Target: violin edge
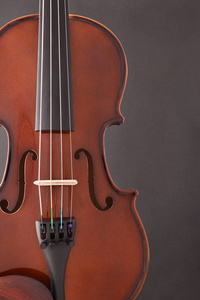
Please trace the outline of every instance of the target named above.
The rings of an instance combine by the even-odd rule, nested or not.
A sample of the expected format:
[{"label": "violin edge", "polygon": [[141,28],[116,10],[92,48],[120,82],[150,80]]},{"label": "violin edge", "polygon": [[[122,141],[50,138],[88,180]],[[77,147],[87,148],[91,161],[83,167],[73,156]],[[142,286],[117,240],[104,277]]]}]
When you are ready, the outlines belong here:
[{"label": "violin edge", "polygon": [[142,289],[146,279],[149,267],[150,256],[150,252],[149,245],[145,229],[139,215],[135,205],[136,197],[138,196],[136,196],[130,199],[130,209],[133,216],[133,217],[138,225],[138,227],[140,231],[140,233],[143,238],[143,255],[144,257],[143,270],[140,277],[140,280],[137,287],[128,300],[132,300],[136,299]]}]

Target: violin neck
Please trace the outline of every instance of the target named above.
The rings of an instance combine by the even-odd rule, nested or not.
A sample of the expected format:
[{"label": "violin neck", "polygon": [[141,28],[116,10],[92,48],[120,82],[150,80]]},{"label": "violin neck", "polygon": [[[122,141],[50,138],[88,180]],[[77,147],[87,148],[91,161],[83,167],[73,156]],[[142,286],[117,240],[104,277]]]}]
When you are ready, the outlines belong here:
[{"label": "violin neck", "polygon": [[73,131],[74,127],[73,114],[73,106],[72,93],[71,74],[70,51],[69,22],[68,5],[68,0],[40,0],[39,25],[38,56],[37,96],[36,103],[36,115],[35,130],[38,131]]}]

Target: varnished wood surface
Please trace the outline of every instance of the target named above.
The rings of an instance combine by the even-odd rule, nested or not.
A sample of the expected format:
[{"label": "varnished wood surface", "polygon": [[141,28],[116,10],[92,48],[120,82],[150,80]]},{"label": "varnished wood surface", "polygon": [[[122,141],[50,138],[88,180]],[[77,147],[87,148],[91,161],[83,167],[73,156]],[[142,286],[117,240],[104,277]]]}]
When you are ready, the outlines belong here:
[{"label": "varnished wood surface", "polygon": [[34,279],[23,276],[14,276],[10,275],[12,276],[6,276],[0,277],[0,300],[37,300],[53,300],[53,299],[50,292],[45,285],[44,286],[41,282],[34,280]]},{"label": "varnished wood surface", "polygon": [[[125,57],[121,46],[115,37],[105,28],[99,24],[88,19],[76,16],[70,16],[70,23],[72,74],[75,128],[72,134],[73,146],[73,156],[78,149],[85,149],[91,154],[94,171],[94,185],[95,195],[100,206],[104,209],[106,197],[112,197],[114,202],[112,208],[106,211],[101,211],[96,208],[91,201],[88,183],[88,164],[85,154],[81,152],[79,161],[73,157],[74,177],[79,183],[74,189],[73,215],[77,220],[77,229],[75,238],[76,246],[72,249],[67,266],[65,286],[66,299],[73,300],[120,300],[135,299],[143,285],[147,273],[149,256],[146,236],[141,222],[135,208],[135,201],[138,191],[121,191],[113,183],[107,168],[104,150],[104,132],[109,125],[122,123],[123,119],[119,108],[125,86],[127,70]],[[8,127],[10,134],[10,155],[9,172],[0,195],[0,200],[8,199],[10,211],[16,205],[18,189],[18,171],[20,158],[27,149],[32,149],[38,153],[38,135],[35,131],[35,106],[36,92],[38,16],[34,16],[20,19],[9,24],[0,31],[0,118]],[[38,280],[44,283],[49,271],[36,236],[35,223],[40,217],[38,195],[38,188],[32,184],[37,178],[37,161],[32,161],[29,154],[26,163],[26,195],[22,206],[16,213],[11,215],[0,212],[0,236],[1,240],[0,255],[1,259],[0,274],[21,268],[23,276],[33,270],[39,271]],[[45,133],[42,136],[42,167],[41,180],[49,180],[49,134]],[[60,139],[59,134],[54,134],[53,141],[53,155],[54,159],[53,170],[53,179],[60,179]],[[64,133],[63,137],[64,159],[64,177],[70,180],[69,139],[69,134]],[[42,193],[44,217],[50,217],[50,202],[49,191],[48,187],[42,187]],[[60,217],[60,187],[53,187],[54,217]],[[69,216],[70,210],[69,192],[66,186],[64,193],[65,198],[64,205],[65,218]],[[14,248],[11,244],[14,239]]]}]

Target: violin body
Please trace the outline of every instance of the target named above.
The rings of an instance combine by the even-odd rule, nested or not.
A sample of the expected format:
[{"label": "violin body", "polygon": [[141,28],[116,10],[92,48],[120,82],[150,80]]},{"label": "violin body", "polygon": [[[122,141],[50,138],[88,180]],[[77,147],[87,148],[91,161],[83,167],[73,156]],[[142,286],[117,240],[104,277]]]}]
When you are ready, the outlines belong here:
[{"label": "violin body", "polygon": [[21,276],[9,275],[11,276],[6,276],[0,277],[0,299],[9,300],[13,299],[16,300],[25,300],[29,299],[46,300],[53,300],[53,299],[49,290],[41,283],[31,278],[25,277],[26,276]]},{"label": "violin body", "polygon": [[[107,29],[99,23],[83,17],[71,15],[70,21],[71,64],[74,114],[73,151],[74,178],[79,182],[74,188],[73,216],[77,219],[75,242],[75,246],[71,252],[67,265],[65,277],[65,298],[72,300],[110,300],[135,299],[142,287],[147,273],[149,256],[147,239],[142,224],[136,211],[135,204],[137,192],[133,190],[125,191],[118,189],[114,184],[109,173],[106,162],[104,146],[104,135],[107,127],[114,124],[120,124],[124,121],[120,111],[120,103],[124,92],[127,75],[127,68],[126,59],[122,48],[116,37]],[[6,129],[9,142],[7,164],[4,179],[0,188],[0,236],[1,240],[0,255],[1,259],[0,270],[0,275],[23,275],[34,278],[49,287],[49,275],[48,266],[39,245],[36,234],[35,223],[39,218],[38,188],[32,183],[37,179],[39,146],[38,141],[38,132],[35,132],[35,110],[37,66],[38,32],[38,15],[33,15],[12,21],[0,30],[0,125]],[[43,158],[41,164],[42,178],[48,178],[49,150],[49,137],[44,132],[42,143],[41,154]],[[59,133],[54,133],[53,138],[54,143],[53,152],[53,173],[55,178],[59,178],[59,167],[60,162],[59,147]],[[64,176],[70,179],[69,146],[69,133],[65,132],[63,138],[64,158]],[[43,211],[46,218],[50,218],[49,189],[43,188],[42,193],[43,199]],[[53,192],[54,218],[59,218],[60,205],[56,199],[60,196],[60,187],[54,187]],[[69,202],[70,188],[65,188],[64,193],[64,217],[69,217]]]}]

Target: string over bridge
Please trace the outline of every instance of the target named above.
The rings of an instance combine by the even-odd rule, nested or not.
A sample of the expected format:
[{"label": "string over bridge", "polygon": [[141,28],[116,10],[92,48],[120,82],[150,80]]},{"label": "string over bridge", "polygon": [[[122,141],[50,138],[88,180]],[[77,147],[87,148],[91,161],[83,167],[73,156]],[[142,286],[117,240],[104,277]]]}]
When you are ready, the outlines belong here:
[{"label": "string over bridge", "polygon": [[34,181],[34,184],[38,186],[74,186],[78,184],[78,181],[74,179],[69,179],[67,180],[40,180]]}]

